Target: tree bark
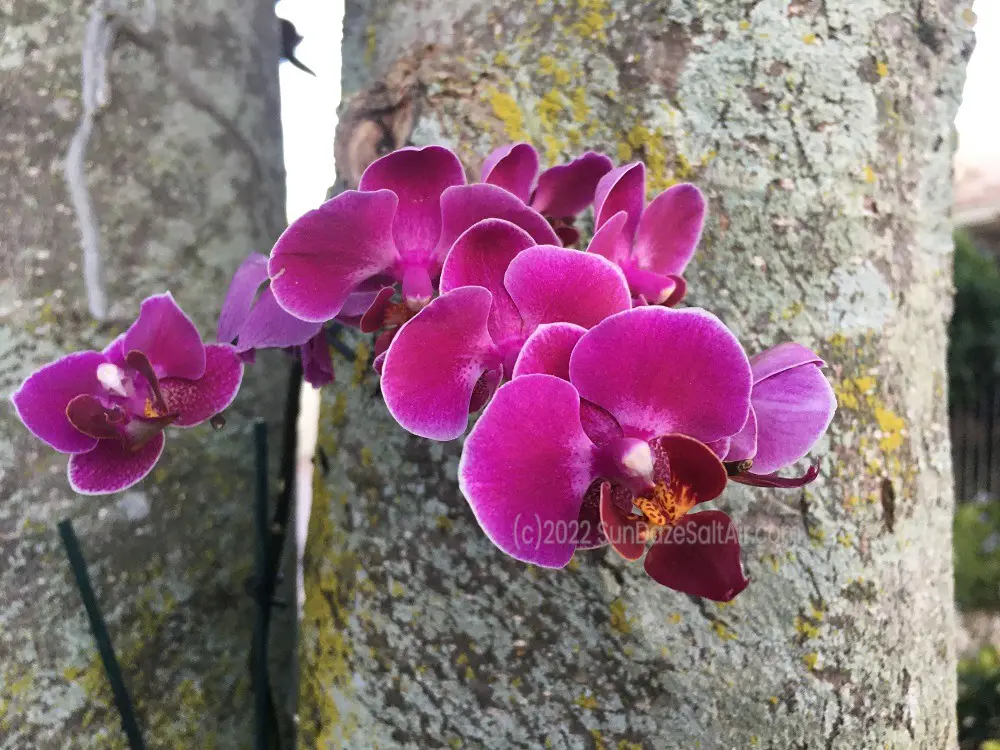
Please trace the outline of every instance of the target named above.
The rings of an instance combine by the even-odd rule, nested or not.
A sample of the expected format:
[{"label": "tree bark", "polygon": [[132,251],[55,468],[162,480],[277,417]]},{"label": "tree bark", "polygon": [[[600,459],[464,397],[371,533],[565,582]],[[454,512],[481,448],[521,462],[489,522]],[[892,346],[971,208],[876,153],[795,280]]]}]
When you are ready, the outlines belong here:
[{"label": "tree bark", "polygon": [[302,635],[301,728],[306,744],[324,747],[783,748],[940,748],[956,746],[951,530],[952,491],[946,414],[945,324],[950,308],[952,124],[971,47],[971,10],[951,0],[765,0],[761,2],[601,0],[424,3],[417,0],[352,1],[346,5],[343,89],[349,100],[339,135],[338,165],[348,183],[385,146],[437,142],[456,148],[475,177],[480,158],[501,142],[531,140],[551,164],[589,148],[647,162],[651,194],[678,180],[695,181],[709,197],[711,219],[689,279],[689,304],[709,307],[736,331],[751,353],[789,339],[812,346],[827,360],[840,405],[833,426],[816,450],[821,479],[801,491],[730,489],[718,504],[737,518],[752,584],[732,605],[717,605],[662,589],[608,551],[580,553],[567,571],[542,570],[505,558],[483,536],[455,487],[459,446],[412,439],[392,424],[361,357],[354,382],[341,381],[327,396],[319,442],[335,460],[317,486],[305,563],[307,601]]},{"label": "tree bark", "polygon": [[[148,29],[139,3],[103,3],[78,0],[18,0],[0,9],[0,132],[4,141],[0,156],[0,391],[7,397],[31,370],[70,351],[103,347],[135,318],[141,298],[169,289],[210,339],[230,274],[250,250],[266,251],[284,225],[284,193],[277,83],[278,31],[271,0],[156,1],[156,17]],[[248,663],[253,617],[244,585],[253,561],[251,414],[273,417],[275,441],[284,390],[285,364],[273,359],[248,372],[222,436],[207,427],[168,431],[166,452],[152,475],[132,490],[107,499],[74,496],[65,477],[66,460],[28,434],[5,399],[0,416],[0,748],[126,747],[121,726],[55,526],[62,517],[72,518],[150,747],[246,747],[250,744],[252,700]],[[107,103],[96,115],[82,175],[92,197],[104,269],[95,276],[108,301],[103,321],[93,319],[94,290],[86,285],[79,219],[63,174],[67,151],[86,108],[81,95],[81,55],[89,23],[122,24],[108,62]],[[127,14],[91,20],[95,8],[104,5],[130,6]]]}]

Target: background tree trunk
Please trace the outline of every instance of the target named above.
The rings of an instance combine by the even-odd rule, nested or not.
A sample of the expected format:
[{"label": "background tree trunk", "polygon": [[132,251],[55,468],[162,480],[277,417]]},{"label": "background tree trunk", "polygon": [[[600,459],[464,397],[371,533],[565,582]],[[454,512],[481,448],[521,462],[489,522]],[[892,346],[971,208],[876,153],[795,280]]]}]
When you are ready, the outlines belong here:
[{"label": "background tree trunk", "polygon": [[307,549],[301,719],[305,743],[321,746],[632,748],[942,748],[956,745],[951,545],[952,491],[945,402],[945,322],[949,312],[952,125],[972,40],[968,4],[911,0],[660,0],[525,0],[428,4],[414,0],[349,1],[344,45],[344,92],[351,97],[340,135],[339,167],[352,182],[385,140],[444,143],[457,148],[475,177],[479,158],[501,142],[530,139],[553,164],[589,147],[647,162],[651,195],[678,180],[696,180],[710,199],[710,224],[691,272],[689,303],[713,308],[754,352],[790,338],[814,347],[826,358],[841,404],[828,438],[818,447],[822,478],[804,490],[780,492],[732,487],[720,503],[739,523],[752,585],[732,605],[718,605],[661,589],[610,552],[583,553],[563,572],[531,568],[504,557],[488,543],[456,489],[458,446],[410,439],[389,418],[361,361],[353,384],[341,379],[327,397],[320,442],[335,459],[327,477],[318,481]]},{"label": "background tree trunk", "polygon": [[[133,2],[135,22],[120,34],[109,64],[109,104],[98,116],[85,163],[101,234],[108,315],[100,324],[88,312],[78,223],[63,176],[64,157],[81,115],[81,51],[92,8],[101,3],[79,0],[18,0],[0,9],[0,138],[0,392],[6,397],[32,369],[72,350],[102,347],[135,318],[141,298],[170,288],[204,334],[212,335],[229,276],[249,250],[267,251],[284,224],[284,193],[277,83],[278,33],[272,0],[156,1],[156,19],[148,32],[141,28],[141,7]],[[250,743],[252,704],[248,667],[252,623],[251,602],[243,590],[253,556],[251,413],[272,417],[274,445],[286,368],[275,359],[249,372],[222,436],[207,427],[168,431],[167,450],[152,476],[131,491],[107,499],[74,496],[65,477],[66,459],[33,439],[17,420],[9,403],[0,406],[0,740],[1,748],[125,747],[119,721],[55,527],[59,519],[72,516],[151,748],[247,747]]]}]

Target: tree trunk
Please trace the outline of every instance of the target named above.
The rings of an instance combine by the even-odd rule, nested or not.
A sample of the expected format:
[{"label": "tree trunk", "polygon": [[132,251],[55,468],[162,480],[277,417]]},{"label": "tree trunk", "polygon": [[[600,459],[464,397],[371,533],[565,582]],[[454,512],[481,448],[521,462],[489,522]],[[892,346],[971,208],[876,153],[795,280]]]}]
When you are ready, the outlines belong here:
[{"label": "tree trunk", "polygon": [[[205,335],[212,334],[228,279],[249,250],[266,251],[285,223],[277,89],[278,31],[271,0],[156,1],[152,25],[137,6],[129,16],[91,14],[109,3],[74,0],[17,0],[0,11],[0,132],[4,141],[0,156],[0,392],[8,396],[31,370],[72,350],[102,348],[135,318],[141,298],[169,289]],[[62,517],[72,518],[150,747],[249,747],[252,703],[248,664],[253,618],[244,586],[253,560],[251,414],[280,415],[285,365],[274,359],[249,372],[222,436],[205,426],[188,431],[168,430],[165,454],[152,475],[132,490],[111,498],[76,497],[66,481],[66,460],[28,434],[7,402],[0,411],[0,748],[125,747],[121,726],[55,526]],[[88,106],[81,94],[81,54],[87,33],[100,51],[97,31],[117,26],[119,31],[108,60],[106,106],[97,111],[74,194],[63,179],[66,154]],[[95,224],[78,214],[76,202],[89,184]],[[81,248],[81,228],[91,232],[87,254]],[[88,75],[99,81],[97,54]]]},{"label": "tree trunk", "polygon": [[322,747],[799,748],[940,748],[956,746],[951,544],[952,479],[946,423],[945,322],[949,313],[952,125],[971,44],[971,12],[951,0],[798,0],[787,2],[592,0],[426,3],[415,0],[349,1],[345,26],[344,91],[350,102],[340,133],[338,166],[352,182],[386,140],[442,143],[456,148],[476,177],[479,157],[503,142],[530,139],[552,164],[588,148],[647,162],[651,194],[679,180],[695,181],[710,199],[710,222],[689,279],[689,304],[708,306],[736,331],[751,353],[790,338],[813,347],[827,360],[841,406],[828,437],[816,448],[821,479],[801,491],[730,489],[720,503],[739,523],[751,586],[730,605],[717,605],[662,589],[608,551],[580,553],[566,571],[535,569],[504,557],[483,536],[455,486],[459,444],[434,444],[404,435],[372,393],[376,380],[360,363],[354,383],[343,380],[327,395],[320,442],[335,459],[317,486],[305,563],[306,589],[300,717],[305,741]]}]

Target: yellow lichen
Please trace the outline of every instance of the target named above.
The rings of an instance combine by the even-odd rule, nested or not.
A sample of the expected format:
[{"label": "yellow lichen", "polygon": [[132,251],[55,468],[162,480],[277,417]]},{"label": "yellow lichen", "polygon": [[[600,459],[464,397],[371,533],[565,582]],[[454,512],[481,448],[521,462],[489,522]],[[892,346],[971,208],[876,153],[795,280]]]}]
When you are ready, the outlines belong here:
[{"label": "yellow lichen", "polygon": [[594,696],[583,693],[574,700],[574,703],[582,708],[589,710],[593,710],[599,707],[598,702]]},{"label": "yellow lichen", "polygon": [[724,623],[717,620],[713,622],[712,628],[718,637],[724,641],[737,640],[737,634]]},{"label": "yellow lichen", "polygon": [[619,597],[610,604],[610,624],[613,629],[623,634],[627,634],[631,633],[633,625],[633,620],[627,616],[626,607],[623,601]]},{"label": "yellow lichen", "polygon": [[889,70],[887,64],[881,60],[876,63],[876,71],[879,77],[883,78],[888,75]]},{"label": "yellow lichen", "polygon": [[517,102],[510,94],[502,92],[495,88],[491,88],[487,93],[488,100],[493,110],[494,115],[503,123],[506,134],[512,141],[532,141],[524,128],[524,116]]}]

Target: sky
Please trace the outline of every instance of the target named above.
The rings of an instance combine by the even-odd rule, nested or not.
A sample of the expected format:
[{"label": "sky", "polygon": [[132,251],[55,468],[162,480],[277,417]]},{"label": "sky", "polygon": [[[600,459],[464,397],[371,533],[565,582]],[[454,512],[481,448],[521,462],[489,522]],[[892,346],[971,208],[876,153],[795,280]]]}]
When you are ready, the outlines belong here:
[{"label": "sky", "polygon": [[[297,50],[297,57],[318,74],[314,78],[284,62],[280,67],[285,158],[288,180],[287,214],[290,221],[321,202],[334,179],[333,137],[340,94],[340,40],[342,28],[343,0],[280,0],[275,8],[278,15],[292,21],[305,38]],[[995,161],[1000,171],[1000,18],[1000,0],[976,0],[973,7],[978,18],[976,23],[977,47],[969,63],[962,105],[956,121],[959,132],[958,164],[980,165]]]},{"label": "sky", "polygon": [[962,104],[955,122],[959,132],[959,162],[975,163],[987,160],[1000,162],[1000,82],[1000,0],[977,0],[972,8],[978,17],[975,26],[977,45],[968,65]]}]

